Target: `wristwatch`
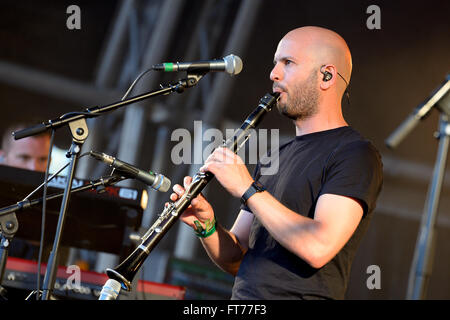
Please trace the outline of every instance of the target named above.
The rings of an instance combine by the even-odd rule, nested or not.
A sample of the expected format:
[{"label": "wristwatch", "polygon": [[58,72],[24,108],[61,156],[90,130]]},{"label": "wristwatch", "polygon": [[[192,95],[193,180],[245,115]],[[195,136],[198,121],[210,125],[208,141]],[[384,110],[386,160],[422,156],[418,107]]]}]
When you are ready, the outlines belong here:
[{"label": "wristwatch", "polygon": [[242,194],[241,201],[244,205],[245,204],[251,196],[258,192],[262,192],[266,190],[262,184],[256,181],[255,180],[243,195]]}]

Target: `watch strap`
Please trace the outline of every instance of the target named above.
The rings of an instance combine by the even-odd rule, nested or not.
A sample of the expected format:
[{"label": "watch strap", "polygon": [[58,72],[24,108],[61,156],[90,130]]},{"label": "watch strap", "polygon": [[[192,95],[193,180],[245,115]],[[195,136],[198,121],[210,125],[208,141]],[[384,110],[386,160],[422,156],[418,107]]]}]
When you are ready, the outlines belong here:
[{"label": "watch strap", "polygon": [[256,193],[265,191],[265,188],[258,182],[253,182],[250,186],[242,196],[241,198],[241,202],[245,205],[248,200],[248,199]]}]

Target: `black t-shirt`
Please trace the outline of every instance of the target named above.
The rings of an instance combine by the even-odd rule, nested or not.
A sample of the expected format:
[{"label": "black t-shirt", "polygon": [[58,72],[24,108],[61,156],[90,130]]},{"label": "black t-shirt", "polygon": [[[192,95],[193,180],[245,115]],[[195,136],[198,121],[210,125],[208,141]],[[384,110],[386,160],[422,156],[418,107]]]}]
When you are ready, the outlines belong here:
[{"label": "black t-shirt", "polygon": [[[353,258],[360,241],[368,226],[382,183],[382,164],[380,155],[373,145],[350,127],[338,128],[299,136],[279,148],[279,160],[278,171],[271,175],[261,175],[263,167],[260,162],[255,169],[254,179],[262,184],[270,194],[287,207],[301,215],[313,218],[317,201],[322,194],[335,194],[355,198],[360,202],[364,210],[363,217],[351,238],[334,258],[319,270],[314,268],[279,244],[269,233],[256,217],[252,225],[249,238],[249,248],[242,261],[234,283],[232,299],[315,299],[319,298],[344,299]],[[247,206],[241,208],[251,212]]]}]

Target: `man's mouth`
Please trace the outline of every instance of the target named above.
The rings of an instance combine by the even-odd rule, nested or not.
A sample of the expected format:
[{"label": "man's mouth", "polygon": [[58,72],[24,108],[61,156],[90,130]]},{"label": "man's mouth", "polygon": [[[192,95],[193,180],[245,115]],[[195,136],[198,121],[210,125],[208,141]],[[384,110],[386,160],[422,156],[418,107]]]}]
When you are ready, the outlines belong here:
[{"label": "man's mouth", "polygon": [[281,94],[286,92],[286,90],[282,87],[278,85],[274,85],[273,88],[273,92],[279,92]]},{"label": "man's mouth", "polygon": [[284,91],[280,88],[273,88],[273,92],[278,92],[280,94],[279,99],[285,99],[286,93],[287,95],[286,91]]}]

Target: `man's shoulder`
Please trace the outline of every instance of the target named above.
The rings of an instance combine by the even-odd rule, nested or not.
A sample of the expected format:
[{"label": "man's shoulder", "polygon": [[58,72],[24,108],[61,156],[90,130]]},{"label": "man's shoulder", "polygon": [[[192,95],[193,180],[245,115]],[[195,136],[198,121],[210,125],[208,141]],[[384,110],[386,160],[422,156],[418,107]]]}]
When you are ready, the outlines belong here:
[{"label": "man's shoulder", "polygon": [[337,145],[334,149],[330,158],[337,160],[340,159],[344,160],[354,158],[352,159],[364,160],[372,163],[382,168],[382,158],[380,153],[374,144],[368,139],[361,134],[356,130],[350,127],[349,127],[346,134],[342,137]]},{"label": "man's shoulder", "polygon": [[354,150],[358,150],[377,153],[379,154],[379,152],[371,140],[362,135],[359,131],[349,126],[342,136],[336,149],[347,150],[349,149]]}]

